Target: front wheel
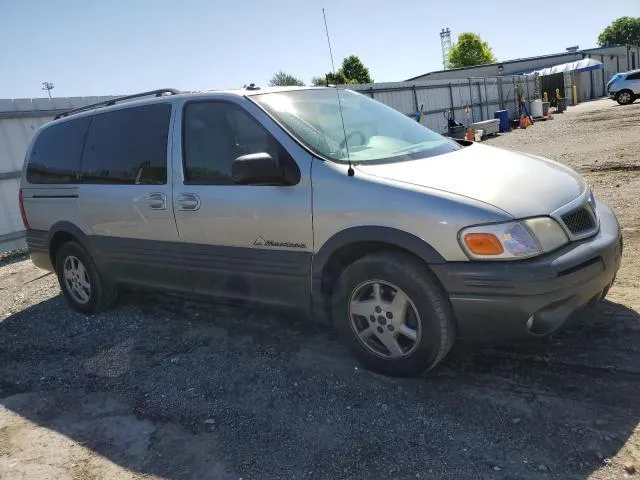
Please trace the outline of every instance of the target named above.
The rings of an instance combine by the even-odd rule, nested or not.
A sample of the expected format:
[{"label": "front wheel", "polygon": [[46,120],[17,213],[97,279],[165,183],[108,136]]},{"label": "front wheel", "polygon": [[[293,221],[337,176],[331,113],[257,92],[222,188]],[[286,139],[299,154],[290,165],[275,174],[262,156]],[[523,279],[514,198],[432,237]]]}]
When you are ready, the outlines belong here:
[{"label": "front wheel", "polygon": [[622,90],[617,94],[616,98],[617,102],[621,105],[625,105],[633,103],[635,99],[635,95],[629,90]]},{"label": "front wheel", "polygon": [[336,327],[345,343],[356,357],[368,368],[379,373],[395,376],[415,376],[425,373],[437,365],[445,356],[453,344],[455,331],[453,317],[446,295],[433,279],[425,266],[412,256],[393,252],[384,252],[363,257],[347,267],[340,276],[333,297],[333,316]]}]

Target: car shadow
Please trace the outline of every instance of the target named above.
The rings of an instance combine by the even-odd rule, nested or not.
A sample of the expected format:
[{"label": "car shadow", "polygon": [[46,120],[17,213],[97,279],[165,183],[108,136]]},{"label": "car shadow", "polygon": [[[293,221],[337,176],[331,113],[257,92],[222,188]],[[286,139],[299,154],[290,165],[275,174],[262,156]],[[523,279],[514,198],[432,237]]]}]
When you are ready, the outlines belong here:
[{"label": "car shadow", "polygon": [[28,258],[28,254],[23,251],[12,252],[4,253],[0,252],[0,267],[6,266],[21,262]]},{"label": "car shadow", "polygon": [[[638,424],[640,407],[640,317],[622,304],[607,302],[583,312],[577,325],[552,337],[524,344],[480,349],[458,348],[433,372],[420,379],[387,378],[362,369],[342,347],[333,330],[275,310],[214,305],[156,295],[130,294],[112,312],[88,317],[71,311],[59,295],[13,315],[0,322],[0,405],[36,425],[56,432],[120,467],[136,473],[170,479],[293,478],[457,478],[585,479],[598,469],[617,468],[613,461]],[[0,456],[11,452],[12,438],[0,420]]]},{"label": "car shadow", "polygon": [[640,102],[633,101],[635,102],[630,102],[632,103],[622,105],[617,103],[618,102],[614,103],[614,107],[618,108],[619,107],[629,107],[633,105],[637,105],[636,106],[640,104]]}]

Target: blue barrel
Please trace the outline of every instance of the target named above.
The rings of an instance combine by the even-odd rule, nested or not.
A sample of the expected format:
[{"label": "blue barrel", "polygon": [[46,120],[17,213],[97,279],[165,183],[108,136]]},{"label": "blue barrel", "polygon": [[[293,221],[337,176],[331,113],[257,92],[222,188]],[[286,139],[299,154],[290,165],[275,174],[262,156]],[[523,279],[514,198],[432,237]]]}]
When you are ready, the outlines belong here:
[{"label": "blue barrel", "polygon": [[508,131],[510,130],[509,123],[509,114],[507,110],[500,110],[494,112],[494,117],[495,119],[499,119],[499,131],[503,133]]}]

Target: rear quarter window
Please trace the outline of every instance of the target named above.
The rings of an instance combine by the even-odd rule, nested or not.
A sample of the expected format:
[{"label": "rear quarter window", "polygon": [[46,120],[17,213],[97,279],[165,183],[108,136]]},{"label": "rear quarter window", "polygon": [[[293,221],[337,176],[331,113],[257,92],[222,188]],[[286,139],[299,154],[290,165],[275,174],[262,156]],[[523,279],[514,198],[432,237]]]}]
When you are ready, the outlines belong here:
[{"label": "rear quarter window", "polygon": [[171,104],[153,104],[144,106],[127,108],[95,115],[87,133],[82,161],[81,174],[83,184],[145,184],[152,185],[165,184],[167,179],[167,140],[171,109]]},{"label": "rear quarter window", "polygon": [[80,164],[84,139],[90,120],[88,116],[59,123],[45,128],[36,138],[28,159],[27,170],[27,182],[34,184],[69,184],[80,183]]}]

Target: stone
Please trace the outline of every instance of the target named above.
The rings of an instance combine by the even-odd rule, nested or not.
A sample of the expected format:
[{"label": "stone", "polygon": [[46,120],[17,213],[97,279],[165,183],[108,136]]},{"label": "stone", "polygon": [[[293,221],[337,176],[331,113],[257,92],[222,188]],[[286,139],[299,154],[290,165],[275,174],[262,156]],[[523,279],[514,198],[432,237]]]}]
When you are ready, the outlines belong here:
[{"label": "stone", "polygon": [[628,474],[633,475],[635,472],[636,474],[636,467],[633,461],[626,461],[623,465],[623,467]]}]

